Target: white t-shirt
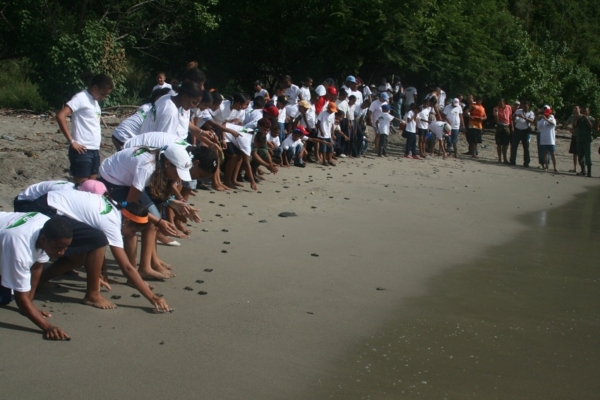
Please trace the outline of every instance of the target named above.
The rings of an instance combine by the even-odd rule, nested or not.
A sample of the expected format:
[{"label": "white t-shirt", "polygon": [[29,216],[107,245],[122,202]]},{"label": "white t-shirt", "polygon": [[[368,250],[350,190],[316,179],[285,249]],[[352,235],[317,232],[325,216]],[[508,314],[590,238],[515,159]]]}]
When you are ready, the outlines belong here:
[{"label": "white t-shirt", "polygon": [[312,105],[311,106],[303,116],[299,114],[298,113],[299,119],[298,125],[300,125],[304,127],[309,131],[316,128],[316,114],[315,107],[316,106]]},{"label": "white t-shirt", "polygon": [[133,187],[142,192],[146,186],[148,186],[152,174],[156,169],[155,161],[156,155],[143,148],[128,148],[114,154],[104,160],[101,165],[99,171],[102,178],[114,185]]},{"label": "white t-shirt", "polygon": [[283,150],[294,149],[299,146],[302,146],[302,139],[301,139],[294,141],[293,139],[293,135],[290,134],[283,142],[281,146]]},{"label": "white t-shirt", "polygon": [[382,112],[382,105],[387,104],[387,102],[383,102],[379,99],[374,100],[369,107],[369,111],[371,111],[371,121],[374,126],[378,125],[377,124],[377,121],[379,117]]},{"label": "white t-shirt", "polygon": [[427,107],[417,114],[417,128],[420,129],[428,129],[429,127],[429,120],[431,111],[431,107]]},{"label": "white t-shirt", "polygon": [[200,127],[204,125],[204,123],[205,123],[213,119],[212,115],[211,110],[207,108],[203,110],[199,108],[195,108],[193,111],[194,118],[198,118],[197,126]]},{"label": "white t-shirt", "polygon": [[148,103],[141,106],[137,109],[136,113],[132,115],[120,123],[114,131],[112,135],[118,140],[122,142],[125,142],[135,136],[140,134],[141,128],[143,123],[147,116],[148,112],[152,109],[152,103]]},{"label": "white t-shirt", "polygon": [[515,129],[524,130],[528,129],[529,127],[529,123],[525,120],[527,119],[531,119],[532,121],[535,117],[535,116],[534,112],[530,110],[526,114],[523,109],[519,109],[515,111],[514,117]]},{"label": "white t-shirt", "polygon": [[417,133],[417,124],[416,119],[413,120],[409,122],[410,117],[412,119],[415,114],[413,110],[409,110],[406,114],[405,116],[405,120],[407,121],[405,129],[405,131],[413,133]]},{"label": "white t-shirt", "polygon": [[244,121],[246,112],[245,109],[241,109],[237,110],[233,109],[230,109],[230,113],[227,119],[226,120],[227,122],[231,122],[237,119],[238,120],[240,121],[240,125]]},{"label": "white t-shirt", "polygon": [[156,89],[157,90],[165,88],[172,89],[172,85],[168,83],[164,82],[166,83],[161,84],[163,85],[158,84],[154,86],[152,91],[153,93]]},{"label": "white t-shirt", "polygon": [[17,199],[23,201],[33,201],[48,193],[48,192],[62,190],[71,190],[75,189],[74,183],[66,181],[58,180],[51,180],[33,184],[18,194]]},{"label": "white t-shirt", "polygon": [[443,129],[443,128],[446,123],[447,122],[441,121],[435,121],[429,124],[429,130],[440,140],[442,139],[445,133]]},{"label": "white t-shirt", "polygon": [[540,119],[537,124],[537,128],[540,133],[540,145],[555,145],[555,135],[556,121],[554,115],[549,116],[549,121],[543,120],[545,119]]},{"label": "white t-shirt", "polygon": [[240,134],[236,138],[228,132],[225,133],[226,141],[237,147],[239,149],[245,154],[249,156],[251,155],[252,147],[253,136],[252,131],[248,132],[248,128],[233,124],[227,123],[226,128],[234,130]]},{"label": "white t-shirt", "polygon": [[358,109],[364,100],[363,98],[363,94],[359,91],[358,90],[354,91],[348,90],[348,96],[349,98],[352,94],[353,95],[356,97],[356,101],[355,105]]},{"label": "white t-shirt", "polygon": [[24,213],[10,213],[0,212],[0,273],[2,286],[20,292],[27,292],[31,290],[31,268],[35,262],[44,263],[49,261],[48,255],[40,249],[36,249],[36,242],[43,226],[50,218],[38,212]]},{"label": "white t-shirt", "polygon": [[379,134],[389,135],[390,126],[390,122],[394,120],[394,116],[388,113],[382,112],[381,112],[377,120],[378,130]]},{"label": "white t-shirt", "polygon": [[48,205],[56,209],[59,215],[64,215],[75,220],[86,224],[103,232],[107,239],[110,246],[123,248],[123,240],[121,232],[121,214],[104,196],[92,193],[76,191],[57,191],[48,193]]},{"label": "white t-shirt", "polygon": [[438,100],[438,105],[439,109],[445,109],[443,108],[447,105],[445,104],[446,98],[446,92],[442,90],[440,90],[440,92]]},{"label": "white t-shirt", "polygon": [[460,124],[461,120],[460,118],[463,113],[462,108],[459,106],[447,105],[443,110],[443,114],[445,115],[447,122],[451,125],[451,129],[460,129]]},{"label": "white t-shirt", "polygon": [[300,93],[300,88],[296,85],[292,84],[290,87],[285,90],[285,95],[288,96],[288,104],[291,105],[295,105],[298,101],[298,97],[301,92]]},{"label": "white t-shirt", "polygon": [[386,84],[379,85],[377,89],[379,93],[385,92],[392,91],[392,87],[391,87],[390,83],[386,83]]},{"label": "white t-shirt", "polygon": [[218,109],[216,110],[209,109],[210,114],[212,118],[216,123],[221,124],[224,122],[228,121],[231,114],[231,100],[223,100],[220,105]]},{"label": "white t-shirt", "polygon": [[302,99],[307,101],[310,102],[311,95],[310,94],[310,89],[307,87],[304,87],[300,88],[300,95]]},{"label": "white t-shirt", "polygon": [[356,104],[352,104],[354,105],[349,105],[347,116],[348,120],[350,121],[354,121],[355,117]]},{"label": "white t-shirt", "polygon": [[161,132],[149,132],[137,136],[131,139],[124,143],[123,148],[143,147],[156,148],[161,148],[175,143],[186,147],[191,145],[184,140],[180,139],[177,135]]},{"label": "white t-shirt", "polygon": [[348,118],[349,108],[348,101],[346,100],[342,100],[344,101],[337,100],[336,103],[338,110],[344,112],[344,118]]},{"label": "white t-shirt", "polygon": [[155,102],[155,106],[148,114],[142,125],[140,133],[153,132],[163,132],[172,133],[183,139],[187,138],[189,129],[190,111],[178,108],[172,100],[172,96],[163,96]]},{"label": "white t-shirt", "polygon": [[411,87],[405,88],[404,94],[407,107],[412,103],[416,102],[417,93],[417,89],[415,87],[409,86]]},{"label": "white t-shirt", "polygon": [[254,97],[257,98],[255,97],[261,96],[266,99],[267,98],[269,97],[269,94],[267,90],[263,88],[259,91],[254,93]]},{"label": "white t-shirt", "polygon": [[285,123],[286,121],[287,113],[286,113],[288,105],[282,109],[280,109],[278,108],[279,113],[277,118],[277,122],[280,123]]},{"label": "white t-shirt", "polygon": [[363,99],[365,99],[372,95],[372,91],[370,89],[367,85],[363,85],[362,91]]},{"label": "white t-shirt", "polygon": [[243,125],[253,129],[255,129],[257,125],[258,119],[259,121],[263,117],[263,113],[262,109],[248,109],[246,113],[243,121]]},{"label": "white t-shirt", "polygon": [[330,113],[326,110],[323,110],[319,115],[317,121],[321,129],[318,136],[325,139],[331,138],[331,131],[333,126],[335,122],[335,113]]},{"label": "white t-shirt", "polygon": [[269,142],[273,143],[276,147],[280,147],[281,144],[279,136],[272,136],[270,132],[269,132],[266,137],[267,142]]},{"label": "white t-shirt", "polygon": [[71,135],[74,141],[79,144],[84,146],[89,150],[99,150],[101,143],[101,128],[100,124],[101,116],[101,110],[98,103],[87,90],[83,90],[72,97],[70,101],[66,103],[73,112],[71,116],[72,124]]}]

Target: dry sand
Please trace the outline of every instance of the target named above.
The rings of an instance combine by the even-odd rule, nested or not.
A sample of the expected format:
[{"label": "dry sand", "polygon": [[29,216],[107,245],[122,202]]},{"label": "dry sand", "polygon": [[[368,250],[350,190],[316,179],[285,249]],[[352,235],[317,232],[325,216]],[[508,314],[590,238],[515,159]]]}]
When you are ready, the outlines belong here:
[{"label": "dry sand", "polygon": [[[555,208],[598,183],[598,179],[581,178],[565,173],[557,174],[495,164],[493,137],[486,134],[480,160],[438,158],[422,161],[398,159],[400,137],[391,137],[391,158],[383,159],[371,157],[341,160],[337,168],[309,167],[284,169],[259,186],[259,193],[246,190],[224,193],[201,191],[190,201],[200,208],[204,222],[194,226],[192,236],[178,248],[160,247],[163,258],[176,266],[176,278],[155,284],[155,291],[163,294],[175,313],[152,314],[145,299],[132,297],[134,289],[118,284],[106,296],[120,296],[117,310],[103,311],[81,305],[84,278],[63,278],[58,288],[39,295],[35,305],[53,313],[52,321],[71,335],[73,341],[61,343],[44,342],[38,329],[12,307],[0,309],[1,347],[4,361],[0,371],[1,389],[5,398],[30,398],[37,395],[52,398],[148,398],[267,399],[350,398],[333,396],[324,381],[344,378],[346,369],[338,367],[341,359],[392,321],[411,313],[410,299],[428,297],[428,283],[442,273],[473,261],[492,246],[508,242],[526,228],[518,215]],[[19,138],[14,141],[0,140],[0,204],[9,212],[12,198],[25,186],[42,180],[67,177],[67,146],[55,123],[35,117],[0,116],[0,133]],[[559,170],[564,172],[572,167],[566,139],[557,139]],[[391,398],[375,387],[353,398]],[[104,130],[105,156],[111,153],[110,129]],[[295,212],[298,217],[280,218],[279,212]],[[115,279],[125,281],[112,262]],[[419,371],[408,368],[404,374],[415,375]],[[593,161],[599,161],[594,144]],[[467,150],[462,137],[460,151]]]}]

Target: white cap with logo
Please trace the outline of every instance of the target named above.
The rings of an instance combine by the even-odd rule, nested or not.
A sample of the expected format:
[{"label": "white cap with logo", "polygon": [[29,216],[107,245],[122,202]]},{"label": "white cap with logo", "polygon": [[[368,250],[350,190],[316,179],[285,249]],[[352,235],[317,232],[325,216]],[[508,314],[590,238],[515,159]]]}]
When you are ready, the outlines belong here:
[{"label": "white cap with logo", "polygon": [[167,159],[176,167],[178,175],[182,181],[192,181],[189,169],[193,166],[191,156],[187,153],[186,147],[176,144],[172,144],[165,149],[164,154]]}]

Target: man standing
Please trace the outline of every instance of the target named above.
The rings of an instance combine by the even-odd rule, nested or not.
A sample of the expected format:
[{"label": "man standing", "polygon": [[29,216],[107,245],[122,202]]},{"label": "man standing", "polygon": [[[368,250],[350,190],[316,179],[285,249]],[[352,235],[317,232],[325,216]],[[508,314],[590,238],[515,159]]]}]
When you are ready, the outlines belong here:
[{"label": "man standing", "polygon": [[494,110],[494,116],[496,123],[496,129],[495,140],[497,147],[498,162],[501,163],[509,164],[507,157],[508,148],[510,141],[510,135],[513,127],[512,123],[512,110],[511,106],[507,105],[504,99],[500,99],[498,106]]},{"label": "man standing", "polygon": [[454,157],[457,158],[458,145],[457,147],[459,131],[464,129],[463,111],[458,98],[452,100],[452,104],[445,107],[443,111],[444,116],[446,121],[451,127],[451,134],[447,138],[448,152],[454,152]]},{"label": "man standing", "polygon": [[[577,152],[581,168],[581,172],[577,175],[591,177],[591,152],[592,130],[595,123],[594,118],[589,115],[590,111],[588,107],[583,106],[581,110],[583,113],[580,112],[580,108],[576,108],[576,117],[574,125],[577,137]],[[585,166],[587,166],[587,175],[586,170]]]},{"label": "man standing", "polygon": [[466,114],[469,119],[469,127],[466,133],[467,140],[469,144],[469,152],[473,158],[478,158],[477,146],[482,142],[482,137],[483,121],[487,120],[487,116],[484,108],[482,104],[482,97],[476,97],[473,101],[472,105],[469,107]]},{"label": "man standing", "polygon": [[[401,119],[402,117],[401,111],[402,109],[402,102],[404,93],[404,89],[399,76],[394,77],[392,90],[393,94],[392,96],[393,104],[393,108],[392,113],[396,118]],[[399,120],[394,120],[394,126],[399,126]]]},{"label": "man standing", "polygon": [[409,112],[408,107],[413,103],[417,104],[417,98],[418,94],[416,88],[412,86],[410,86],[404,89],[404,100],[403,104],[405,105],[405,113]]},{"label": "man standing", "polygon": [[285,90],[285,94],[288,98],[288,105],[296,105],[301,92],[300,88],[296,85],[292,83],[292,78],[288,75],[286,75],[283,80],[283,85],[286,89]]},{"label": "man standing", "polygon": [[530,159],[529,145],[530,133],[530,124],[534,124],[535,116],[534,112],[530,110],[530,102],[524,102],[521,108],[517,109],[513,115],[514,131],[511,140],[511,146],[510,165],[516,165],[516,159],[519,145],[522,143],[524,154],[524,167],[529,167]]}]

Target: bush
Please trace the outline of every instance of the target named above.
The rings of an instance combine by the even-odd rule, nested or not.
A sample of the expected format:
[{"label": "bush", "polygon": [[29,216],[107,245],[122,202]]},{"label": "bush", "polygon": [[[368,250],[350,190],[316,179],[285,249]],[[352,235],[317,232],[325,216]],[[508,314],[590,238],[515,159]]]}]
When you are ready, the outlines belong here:
[{"label": "bush", "polygon": [[37,85],[33,84],[28,78],[28,65],[26,60],[8,60],[0,62],[0,108],[23,109],[31,110],[37,112],[45,112],[48,108],[48,104],[40,95]]}]

